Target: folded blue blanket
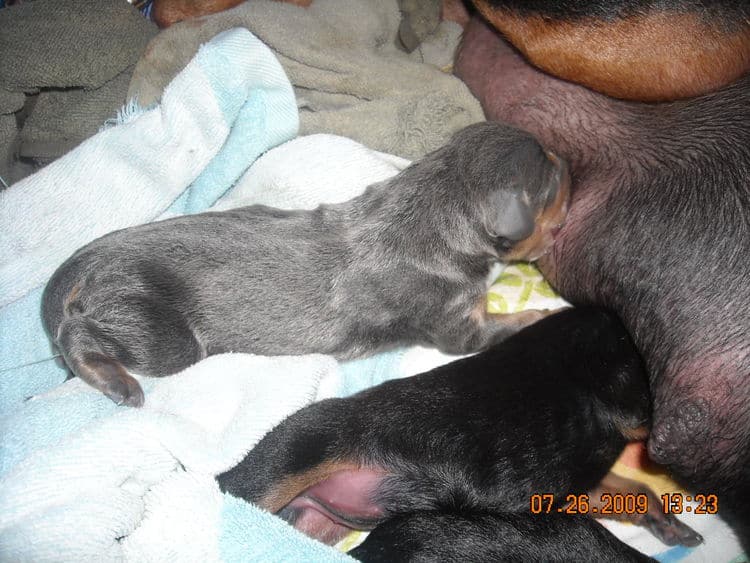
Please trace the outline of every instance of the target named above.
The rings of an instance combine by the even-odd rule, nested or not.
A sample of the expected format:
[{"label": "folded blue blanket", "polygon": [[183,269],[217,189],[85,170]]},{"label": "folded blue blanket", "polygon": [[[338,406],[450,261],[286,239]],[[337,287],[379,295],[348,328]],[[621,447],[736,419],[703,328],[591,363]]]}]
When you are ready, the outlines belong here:
[{"label": "folded blue blanket", "polygon": [[53,272],[74,250],[107,232],[173,215],[203,211],[229,189],[249,165],[262,153],[297,134],[298,116],[292,88],[281,66],[267,47],[246,30],[238,29],[222,33],[204,47],[165,91],[160,106],[128,116],[124,123],[103,131],[36,174],[0,192],[0,414],[8,414],[25,399],[63,382],[67,372],[56,364],[41,323],[39,312],[43,285]]},{"label": "folded blue blanket", "polygon": [[[0,194],[3,242],[0,252],[0,546],[0,560],[147,560],[151,559],[352,561],[347,556],[313,541],[248,503],[220,493],[213,476],[231,467],[275,424],[299,407],[326,396],[346,394],[402,373],[403,350],[342,366],[326,356],[266,358],[242,354],[216,355],[172,377],[142,380],[148,401],[143,409],[120,408],[76,378],[62,384],[67,371],[57,363],[39,319],[40,296],[47,278],[76,248],[109,231],[174,215],[202,211],[229,190],[234,196],[243,192],[236,180],[261,153],[297,134],[297,113],[291,87],[270,51],[246,30],[232,30],[212,39],[166,90],[159,106],[147,111],[129,111],[116,126],[104,130],[55,163]],[[318,161],[325,146],[342,148],[321,160],[333,164],[317,179],[327,190],[315,190],[306,174],[287,203],[298,206],[299,199],[352,198],[368,184],[396,173],[407,162],[372,152],[345,139],[328,138],[311,141],[308,152]],[[248,186],[253,198],[279,196],[272,182],[264,189]],[[289,162],[301,162],[298,149],[273,167],[274,171],[289,170]],[[27,222],[10,221],[23,213]]]},{"label": "folded blue blanket", "polygon": [[[86,431],[109,419],[109,437],[128,427],[126,417],[148,417],[146,412],[126,412],[73,381],[39,401],[26,399],[56,387],[66,379],[66,370],[57,362],[39,318],[42,287],[53,271],[77,248],[110,231],[177,214],[200,212],[215,202],[262,152],[297,135],[298,116],[292,87],[273,54],[247,30],[237,29],[222,33],[207,44],[165,90],[161,103],[151,110],[132,112],[38,173],[0,193],[0,497],[0,559],[67,560],[76,553],[101,560],[139,555],[125,551],[116,536],[128,534],[140,523],[141,539],[147,532],[141,498],[131,498],[141,509],[131,513],[122,497],[128,487],[119,482],[113,491],[94,481],[97,451],[85,453],[94,440]],[[244,559],[256,552],[265,560],[291,560],[308,553],[334,560],[347,558],[294,532],[286,524],[242,502],[228,499],[225,508],[214,511],[223,560]],[[95,518],[106,529],[103,507],[119,523],[103,535],[76,533],[78,522]],[[101,493],[87,497],[67,479],[76,474]],[[145,458],[142,471],[159,472],[158,459]],[[293,404],[296,409],[311,400],[311,389]],[[80,494],[71,505],[51,498]],[[40,493],[38,482],[50,484],[52,492]],[[66,461],[54,459],[62,452],[74,455]],[[285,415],[293,406],[277,406]],[[214,483],[209,471],[205,473],[206,483]],[[132,545],[149,546],[148,538]]]}]

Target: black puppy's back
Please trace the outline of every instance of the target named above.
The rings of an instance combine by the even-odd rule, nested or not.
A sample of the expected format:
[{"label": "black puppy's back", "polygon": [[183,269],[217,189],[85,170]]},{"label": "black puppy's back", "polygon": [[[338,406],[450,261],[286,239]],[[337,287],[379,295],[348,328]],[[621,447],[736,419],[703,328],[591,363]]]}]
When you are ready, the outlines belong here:
[{"label": "black puppy's back", "polygon": [[[504,343],[475,356],[465,358],[410,379],[390,381],[352,397],[344,440],[357,445],[353,456],[377,467],[398,465],[403,479],[386,480],[382,499],[389,512],[400,512],[413,508],[413,499],[405,507],[401,499],[422,497],[430,498],[429,507],[456,507],[469,499],[480,498],[484,510],[527,509],[531,493],[548,491],[552,480],[557,491],[584,493],[602,479],[629,439],[649,423],[649,392],[641,361],[619,319],[602,309],[580,308],[558,313],[527,328]],[[451,488],[442,487],[446,474],[454,476]]]},{"label": "black puppy's back", "polygon": [[601,481],[630,437],[637,435],[648,425],[650,404],[646,377],[639,357],[618,318],[602,309],[578,308],[551,315],[489,350],[410,378],[390,381],[346,399],[325,400],[300,410],[270,432],[240,464],[217,478],[222,489],[279,514],[308,534],[328,542],[341,536],[347,528],[369,529],[396,516],[422,512],[444,515],[528,513],[532,494],[553,494],[561,504],[567,494],[588,492]]}]

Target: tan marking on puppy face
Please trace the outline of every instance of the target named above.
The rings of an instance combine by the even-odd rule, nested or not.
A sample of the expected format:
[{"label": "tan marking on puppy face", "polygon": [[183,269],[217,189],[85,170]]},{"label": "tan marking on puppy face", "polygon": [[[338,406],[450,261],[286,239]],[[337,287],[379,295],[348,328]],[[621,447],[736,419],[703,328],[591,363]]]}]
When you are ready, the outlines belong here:
[{"label": "tan marking on puppy face", "polygon": [[312,486],[323,481],[338,471],[360,469],[360,464],[348,461],[327,461],[304,472],[286,477],[281,480],[259,501],[258,505],[272,513],[278,512],[303,492]]},{"label": "tan marking on puppy face", "polygon": [[554,243],[555,236],[564,224],[568,212],[570,196],[570,178],[567,168],[554,153],[548,152],[548,157],[557,167],[561,167],[561,178],[554,201],[548,206],[540,211],[535,218],[535,229],[531,235],[518,243],[503,257],[503,261],[514,261],[518,260],[529,261],[535,261],[549,251]]},{"label": "tan marking on puppy face", "polygon": [[656,10],[611,21],[583,18],[576,20],[563,20],[494,8],[485,0],[473,0],[481,14],[515,46],[532,64],[553,75],[617,98],[645,101],[664,101],[696,96],[713,91],[737,79],[750,69],[750,24],[738,21],[735,30],[722,29],[728,25],[697,15]]}]

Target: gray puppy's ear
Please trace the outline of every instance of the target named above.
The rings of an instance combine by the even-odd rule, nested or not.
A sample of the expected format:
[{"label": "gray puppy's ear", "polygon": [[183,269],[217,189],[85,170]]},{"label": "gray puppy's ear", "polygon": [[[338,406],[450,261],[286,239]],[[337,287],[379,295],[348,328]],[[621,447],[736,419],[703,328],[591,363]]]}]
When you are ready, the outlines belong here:
[{"label": "gray puppy's ear", "polygon": [[525,239],[533,233],[535,226],[534,217],[530,208],[521,198],[521,194],[500,191],[493,194],[490,200],[490,207],[486,214],[486,228],[489,234],[494,237],[501,237],[513,241],[519,241]]}]

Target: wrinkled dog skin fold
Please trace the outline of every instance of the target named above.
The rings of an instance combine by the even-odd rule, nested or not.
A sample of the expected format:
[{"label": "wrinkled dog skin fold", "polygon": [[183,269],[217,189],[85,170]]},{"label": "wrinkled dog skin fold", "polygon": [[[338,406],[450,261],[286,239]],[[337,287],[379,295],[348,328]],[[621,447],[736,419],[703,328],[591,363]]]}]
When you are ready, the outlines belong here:
[{"label": "wrinkled dog skin fold", "polygon": [[[480,100],[489,118],[505,121],[530,131],[570,162],[573,185],[570,215],[551,252],[540,260],[539,265],[564,298],[575,304],[600,304],[614,309],[623,320],[648,368],[654,404],[653,422],[648,447],[651,458],[668,466],[690,489],[718,495],[721,515],[733,524],[747,550],[750,546],[750,378],[750,223],[750,77],[746,74],[711,93],[671,103],[643,104],[618,100],[541,72],[529,64],[482,20],[474,18],[467,26],[454,69]],[[715,2],[710,10],[727,12],[706,22],[746,32],[746,20],[734,18],[735,10],[749,10],[745,3]],[[659,3],[690,11],[690,1]],[[540,11],[555,2],[534,2]],[[489,21],[503,17],[500,9]]]}]

